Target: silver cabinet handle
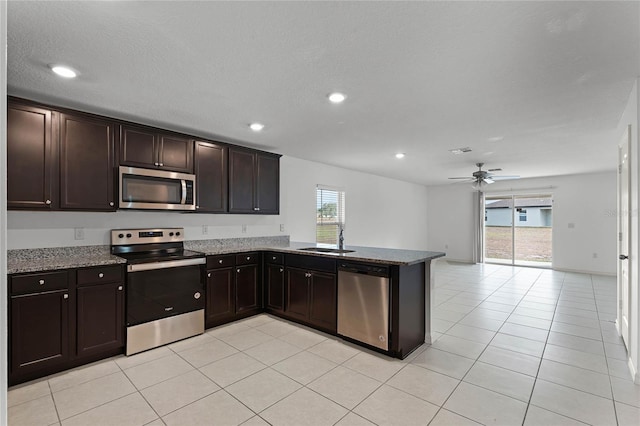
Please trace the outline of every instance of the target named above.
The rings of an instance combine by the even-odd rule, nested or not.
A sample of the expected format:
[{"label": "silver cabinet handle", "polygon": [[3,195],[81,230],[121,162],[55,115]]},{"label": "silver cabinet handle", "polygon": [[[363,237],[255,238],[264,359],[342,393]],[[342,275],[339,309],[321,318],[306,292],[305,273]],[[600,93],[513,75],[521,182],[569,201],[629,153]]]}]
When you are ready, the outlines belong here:
[{"label": "silver cabinet handle", "polygon": [[159,167],[160,165],[161,167],[165,165],[163,163],[159,163]]},{"label": "silver cabinet handle", "polygon": [[281,267],[279,271],[282,273],[284,271],[283,267],[282,269]]},{"label": "silver cabinet handle", "polygon": [[165,307],[164,310],[168,312],[173,310],[175,308],[171,307]]},{"label": "silver cabinet handle", "polygon": [[237,273],[240,273],[242,271],[239,269],[237,269]]},{"label": "silver cabinet handle", "polygon": [[258,207],[254,207],[253,211],[254,209],[254,211],[258,211],[261,209]]},{"label": "silver cabinet handle", "polygon": [[201,207],[197,205],[196,204],[196,209],[199,209]]},{"label": "silver cabinet handle", "polygon": [[98,274],[99,279],[100,278],[103,278],[104,276],[104,275],[102,272]]},{"label": "silver cabinet handle", "polygon": [[69,298],[68,294],[64,294],[63,297],[63,299],[68,299]]},{"label": "silver cabinet handle", "polygon": [[211,273],[208,273],[207,276],[209,279],[211,277]]},{"label": "silver cabinet handle", "polygon": [[47,200],[46,199],[45,204],[50,205],[52,203],[51,200]]},{"label": "silver cabinet handle", "polygon": [[275,261],[276,260],[276,256],[273,256],[272,259],[273,260]]},{"label": "silver cabinet handle", "polygon": [[123,290],[123,286],[118,286],[118,290],[121,291]]},{"label": "silver cabinet handle", "polygon": [[109,204],[112,208],[114,206],[114,202],[110,202]]},{"label": "silver cabinet handle", "polygon": [[194,295],[194,297],[196,300],[200,298],[201,297],[201,293],[200,292],[196,292]]},{"label": "silver cabinet handle", "polygon": [[246,260],[249,261],[251,260],[251,257],[249,256],[247,256]]},{"label": "silver cabinet handle", "polygon": [[221,258],[219,261],[219,264],[223,264],[223,260]]},{"label": "silver cabinet handle", "polygon": [[39,280],[39,285],[43,285],[45,284],[45,280],[44,279],[40,279],[42,280]]}]

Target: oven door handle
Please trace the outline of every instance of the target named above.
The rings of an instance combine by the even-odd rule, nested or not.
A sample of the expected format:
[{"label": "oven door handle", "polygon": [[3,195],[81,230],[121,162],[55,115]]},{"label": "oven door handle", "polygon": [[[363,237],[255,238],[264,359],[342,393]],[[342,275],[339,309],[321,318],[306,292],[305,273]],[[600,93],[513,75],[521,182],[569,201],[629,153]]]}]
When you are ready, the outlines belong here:
[{"label": "oven door handle", "polygon": [[206,258],[202,258],[184,259],[180,260],[166,261],[147,263],[128,265],[126,270],[129,272],[135,272],[153,270],[170,268],[188,266],[200,265],[206,263]]},{"label": "oven door handle", "polygon": [[181,179],[181,187],[182,191],[181,204],[186,204],[187,190],[187,186],[186,181],[185,179]]}]

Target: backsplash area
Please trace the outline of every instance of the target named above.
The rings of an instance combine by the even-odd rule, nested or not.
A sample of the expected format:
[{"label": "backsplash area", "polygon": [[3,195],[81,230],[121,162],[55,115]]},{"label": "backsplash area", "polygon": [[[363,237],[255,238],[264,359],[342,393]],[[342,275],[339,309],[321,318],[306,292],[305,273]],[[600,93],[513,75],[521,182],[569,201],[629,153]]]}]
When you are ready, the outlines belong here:
[{"label": "backsplash area", "polygon": [[[111,229],[162,227],[184,227],[185,240],[235,239],[244,239],[249,237],[284,236],[288,234],[281,215],[266,216],[197,214],[137,211],[119,211],[114,213],[52,212],[9,211],[7,233],[8,249],[19,249],[110,245],[110,233]],[[80,239],[76,239],[77,234],[79,229]]]}]

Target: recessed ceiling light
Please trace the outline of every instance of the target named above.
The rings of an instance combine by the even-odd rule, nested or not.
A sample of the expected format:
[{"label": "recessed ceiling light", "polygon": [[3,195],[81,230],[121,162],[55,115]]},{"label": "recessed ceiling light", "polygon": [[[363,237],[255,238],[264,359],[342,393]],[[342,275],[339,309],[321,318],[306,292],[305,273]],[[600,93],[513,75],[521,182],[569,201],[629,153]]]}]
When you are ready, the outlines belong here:
[{"label": "recessed ceiling light", "polygon": [[60,65],[51,65],[50,67],[53,72],[62,77],[67,78],[74,78],[78,75],[75,71],[68,67]]},{"label": "recessed ceiling light", "polygon": [[263,130],[264,126],[263,124],[255,122],[256,123],[252,123],[249,125],[250,129],[254,131],[255,132],[261,132],[259,131]]},{"label": "recessed ceiling light", "polygon": [[344,94],[337,92],[335,92],[328,95],[328,99],[333,103],[337,103],[335,104],[342,103],[346,98],[346,96]]},{"label": "recessed ceiling light", "polygon": [[401,159],[405,157],[405,154],[403,153],[399,153],[395,154],[395,156],[397,159]]}]

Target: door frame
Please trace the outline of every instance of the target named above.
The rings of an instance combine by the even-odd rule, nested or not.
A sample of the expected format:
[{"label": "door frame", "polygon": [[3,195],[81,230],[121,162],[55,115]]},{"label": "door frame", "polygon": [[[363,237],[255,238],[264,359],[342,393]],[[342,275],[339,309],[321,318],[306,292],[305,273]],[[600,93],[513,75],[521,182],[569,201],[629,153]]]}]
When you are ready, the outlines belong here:
[{"label": "door frame", "polygon": [[[617,310],[616,327],[628,351],[631,334],[634,324],[633,313],[631,303],[631,292],[632,274],[631,261],[633,257],[631,239],[632,222],[631,217],[632,203],[631,194],[631,126],[629,125],[623,135],[618,146],[617,197],[617,205],[618,209],[617,220],[618,241],[617,250],[618,261],[617,270]],[[623,153],[626,144],[627,176],[622,176]],[[622,180],[626,179],[626,202],[624,204]],[[627,316],[625,319],[624,308],[626,303]],[[626,234],[625,236],[623,225],[626,221]],[[628,257],[624,260],[620,259],[621,254]],[[624,276],[624,268],[626,262],[626,280]]]}]

